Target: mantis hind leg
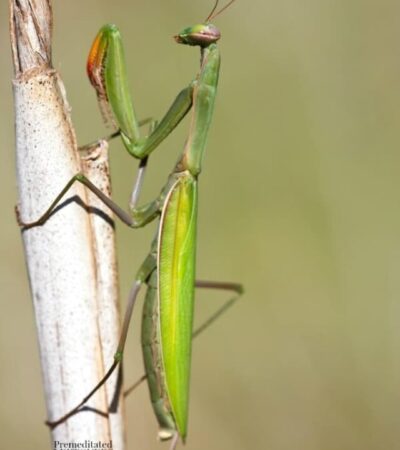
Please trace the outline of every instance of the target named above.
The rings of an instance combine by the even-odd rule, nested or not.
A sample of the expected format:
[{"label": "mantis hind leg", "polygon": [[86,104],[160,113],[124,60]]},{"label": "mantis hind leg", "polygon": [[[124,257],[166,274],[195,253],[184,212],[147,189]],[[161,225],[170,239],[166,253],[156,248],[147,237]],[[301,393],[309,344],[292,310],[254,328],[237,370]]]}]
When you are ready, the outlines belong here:
[{"label": "mantis hind leg", "polygon": [[170,449],[168,450],[175,450],[177,446],[179,438],[179,436],[178,432],[176,432],[173,437],[171,442]]},{"label": "mantis hind leg", "polygon": [[91,397],[102,387],[122,361],[124,348],[133,311],[136,300],[141,287],[147,280],[156,267],[156,261],[153,255],[150,253],[143,263],[138,272],[136,279],[131,288],[128,299],[122,329],[118,347],[114,356],[114,361],[102,379],[98,383],[75,407],[58,419],[53,421],[46,421],[46,424],[52,429],[64,422],[72,416],[85,409],[84,406]]},{"label": "mantis hind leg", "polygon": [[193,332],[193,338],[197,337],[200,334],[211,325],[227,311],[240,297],[243,294],[244,290],[242,285],[238,283],[228,282],[224,282],[204,280],[196,280],[195,284],[196,288],[212,289],[217,290],[225,290],[234,292],[236,295],[228,300],[213,314],[204,322]]},{"label": "mantis hind leg", "polygon": [[[195,285],[198,288],[221,290],[233,291],[236,295],[228,300],[214,313],[199,326],[193,333],[193,340],[225,313],[231,307],[232,307],[244,292],[243,287],[241,284],[229,282],[223,282],[203,280],[196,280]],[[125,398],[147,379],[147,374],[143,374],[134,384],[124,391]]]}]

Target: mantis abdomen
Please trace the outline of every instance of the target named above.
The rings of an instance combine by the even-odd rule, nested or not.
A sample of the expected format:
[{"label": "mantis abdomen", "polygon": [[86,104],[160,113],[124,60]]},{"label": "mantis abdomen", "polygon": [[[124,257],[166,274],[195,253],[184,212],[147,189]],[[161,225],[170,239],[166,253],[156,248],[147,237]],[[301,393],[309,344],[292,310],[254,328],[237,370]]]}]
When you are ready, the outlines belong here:
[{"label": "mantis abdomen", "polygon": [[149,387],[153,406],[161,428],[160,438],[165,439],[172,436],[177,429],[183,439],[187,433],[187,424],[193,320],[195,270],[197,206],[197,180],[187,171],[175,174],[176,180],[169,190],[164,203],[159,227],[157,257],[157,270],[152,273],[145,302],[142,332],[142,343],[146,373],[150,374],[149,379]]}]

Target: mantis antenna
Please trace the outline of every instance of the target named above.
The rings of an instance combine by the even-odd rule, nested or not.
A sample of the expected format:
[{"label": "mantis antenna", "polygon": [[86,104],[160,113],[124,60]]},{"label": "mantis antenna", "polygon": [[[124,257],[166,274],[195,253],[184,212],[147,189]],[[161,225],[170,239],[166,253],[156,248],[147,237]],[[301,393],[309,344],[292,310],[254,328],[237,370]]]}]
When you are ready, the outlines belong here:
[{"label": "mantis antenna", "polygon": [[207,18],[206,17],[205,23],[207,23],[209,22],[219,15],[229,7],[235,0],[233,0],[229,1],[226,5],[219,10],[220,11],[215,12],[217,7],[219,3],[219,0],[216,0],[215,4]]}]

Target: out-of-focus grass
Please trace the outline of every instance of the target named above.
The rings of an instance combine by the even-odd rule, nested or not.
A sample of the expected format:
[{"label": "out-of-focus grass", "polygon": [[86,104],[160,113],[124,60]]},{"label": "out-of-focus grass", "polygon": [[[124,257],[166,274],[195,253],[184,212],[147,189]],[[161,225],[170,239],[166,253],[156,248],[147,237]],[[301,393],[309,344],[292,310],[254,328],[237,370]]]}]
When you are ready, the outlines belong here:
[{"label": "out-of-focus grass", "polygon": [[[298,1],[267,2],[256,0],[249,2],[239,1],[216,21],[222,32],[221,47],[223,62],[216,113],[200,183],[198,272],[200,277],[242,281],[247,292],[239,304],[195,344],[194,352],[190,427],[187,448],[297,450],[395,450],[399,446],[400,304],[400,160],[398,129],[400,102],[399,4],[391,1]],[[115,21],[123,32],[133,93],[139,115],[160,117],[178,90],[188,83],[198,69],[198,50],[177,46],[170,37],[181,28],[206,17],[212,1],[111,1],[55,2],[54,64],[63,74],[80,143],[105,134],[93,93],[84,75],[86,52],[100,24]],[[6,6],[4,1],[1,10],[0,44],[4,62],[0,88],[2,125],[1,202],[2,206],[1,261],[2,313],[0,317],[0,420],[3,448],[48,448],[48,433],[43,423],[45,414],[33,318],[19,234],[12,211],[16,198],[13,155],[13,111]],[[128,402],[129,448],[154,449],[166,448],[155,441],[156,423],[150,408],[146,388],[139,389]],[[147,250],[154,228],[136,231],[118,228],[123,299],[137,266]],[[157,193],[184,143],[187,121],[151,160],[144,199]],[[125,204],[136,167],[119,143],[113,143],[112,158],[115,200]],[[126,379],[133,379],[142,372],[136,318],[126,364]],[[225,296],[201,292],[198,297],[197,320],[206,317]]]}]

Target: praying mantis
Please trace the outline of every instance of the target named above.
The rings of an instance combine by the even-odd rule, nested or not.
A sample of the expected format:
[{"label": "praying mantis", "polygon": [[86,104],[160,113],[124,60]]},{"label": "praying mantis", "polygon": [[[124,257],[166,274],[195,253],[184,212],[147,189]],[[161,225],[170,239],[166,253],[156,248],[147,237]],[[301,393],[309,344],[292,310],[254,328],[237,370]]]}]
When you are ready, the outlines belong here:
[{"label": "praying mantis", "polygon": [[[133,228],[142,227],[159,217],[158,228],[149,253],[140,267],[130,292],[120,338],[114,361],[104,377],[76,407],[60,418],[46,422],[51,427],[55,427],[76,413],[107,380],[122,360],[130,321],[138,294],[142,286],[147,285],[147,290],[143,310],[141,337],[145,370],[152,404],[160,428],[158,435],[161,440],[171,440],[171,450],[175,449],[179,438],[185,443],[188,426],[188,412],[192,339],[207,326],[240,296],[243,291],[241,284],[224,282],[196,281],[195,274],[198,191],[198,178],[201,171],[202,160],[212,119],[219,75],[220,55],[217,43],[221,36],[217,27],[210,23],[213,19],[232,4],[231,0],[217,12],[218,0],[204,23],[186,28],[174,38],[178,44],[201,47],[200,69],[194,80],[180,92],[160,122],[150,118],[140,122],[136,116],[128,86],[121,35],[117,27],[109,24],[102,27],[95,38],[88,57],[87,70],[90,81],[95,89],[103,112],[111,116],[126,149],[132,156],[140,161],[137,179],[134,185],[129,204],[129,212],[125,211],[95,186],[86,176],[78,172],[65,186],[42,216],[34,222],[25,223],[19,218],[19,224],[24,230],[44,224],[48,220],[63,197],[75,182],[82,183],[105,203],[121,221]],[[160,193],[156,199],[143,206],[137,206],[149,156],[178,125],[191,109],[191,115],[188,135],[183,151]],[[193,332],[194,287],[222,289],[234,292],[235,296],[198,330]],[[149,134],[145,136],[140,135],[140,126],[149,124]]]}]

